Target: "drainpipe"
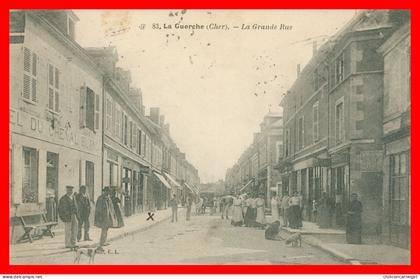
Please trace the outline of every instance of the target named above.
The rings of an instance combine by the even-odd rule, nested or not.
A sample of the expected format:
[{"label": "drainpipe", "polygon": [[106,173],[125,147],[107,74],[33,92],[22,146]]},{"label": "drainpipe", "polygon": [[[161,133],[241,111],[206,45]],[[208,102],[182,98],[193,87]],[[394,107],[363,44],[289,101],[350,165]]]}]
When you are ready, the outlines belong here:
[{"label": "drainpipe", "polygon": [[102,136],[101,153],[102,166],[101,169],[101,194],[104,186],[104,162],[105,164],[104,156],[104,152],[105,150],[104,145],[104,141],[105,133],[104,135],[105,119],[105,79],[106,79],[104,75],[102,75],[102,114],[101,112],[102,121],[101,138]]}]

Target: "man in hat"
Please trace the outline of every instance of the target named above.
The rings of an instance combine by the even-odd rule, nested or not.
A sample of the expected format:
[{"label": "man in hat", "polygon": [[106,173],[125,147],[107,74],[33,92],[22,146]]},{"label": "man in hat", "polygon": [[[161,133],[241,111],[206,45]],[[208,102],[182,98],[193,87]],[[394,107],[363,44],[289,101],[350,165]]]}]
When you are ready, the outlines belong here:
[{"label": "man in hat", "polygon": [[117,220],[112,201],[110,195],[110,187],[104,187],[103,190],[102,195],[99,196],[96,203],[94,225],[101,229],[100,243],[99,244],[101,248],[99,249],[103,250],[102,246],[109,245],[106,243],[107,237],[108,229],[113,227],[117,227]]},{"label": "man in hat", "polygon": [[58,206],[58,211],[60,219],[64,222],[65,228],[64,226],[65,234],[65,248],[76,248],[76,239],[78,231],[78,210],[76,201],[73,192],[73,186],[67,184],[66,189],[66,194],[60,198]]},{"label": "man in hat", "polygon": [[77,237],[77,241],[80,241],[81,239],[82,232],[82,228],[84,228],[84,241],[92,241],[89,237],[89,229],[90,225],[89,223],[90,209],[91,211],[90,199],[86,191],[86,186],[82,185],[79,190],[79,194],[76,194],[76,199],[77,205],[79,212],[79,217],[80,217]]}]

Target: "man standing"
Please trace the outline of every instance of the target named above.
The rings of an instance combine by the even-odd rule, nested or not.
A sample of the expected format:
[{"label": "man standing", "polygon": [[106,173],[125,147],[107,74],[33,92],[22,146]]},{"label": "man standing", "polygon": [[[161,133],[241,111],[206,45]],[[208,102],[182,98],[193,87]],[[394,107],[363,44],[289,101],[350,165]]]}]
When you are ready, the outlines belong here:
[{"label": "man standing", "polygon": [[89,221],[90,212],[91,210],[90,199],[87,193],[86,192],[86,186],[82,185],[83,186],[80,186],[79,192],[76,196],[76,201],[79,212],[79,224],[78,228],[77,241],[80,241],[81,239],[82,232],[82,228],[84,228],[84,241],[91,241],[90,237],[89,236],[89,230],[90,226]]},{"label": "man standing", "polygon": [[169,206],[171,207],[172,211],[172,223],[175,222],[177,222],[177,218],[178,204],[176,197],[176,194],[173,194],[173,196],[171,200],[169,202]]},{"label": "man standing", "polygon": [[94,224],[96,227],[101,228],[101,234],[99,243],[100,247],[108,245],[106,242],[108,229],[111,227],[117,227],[117,220],[116,216],[110,196],[110,191],[109,187],[104,187],[102,195],[99,196],[96,203]]},{"label": "man standing", "polygon": [[76,202],[73,193],[73,186],[67,185],[66,188],[66,194],[60,198],[58,207],[58,211],[60,219],[64,222],[65,228],[64,226],[65,234],[65,248],[76,248],[76,238],[78,230],[78,211]]},{"label": "man standing", "polygon": [[186,199],[186,205],[187,209],[186,214],[186,221],[189,221],[190,219],[191,214],[192,200],[191,196],[188,195]]},{"label": "man standing", "polygon": [[283,224],[284,227],[288,227],[289,223],[289,196],[287,192],[286,192],[283,197],[282,199],[281,206],[282,210]]}]

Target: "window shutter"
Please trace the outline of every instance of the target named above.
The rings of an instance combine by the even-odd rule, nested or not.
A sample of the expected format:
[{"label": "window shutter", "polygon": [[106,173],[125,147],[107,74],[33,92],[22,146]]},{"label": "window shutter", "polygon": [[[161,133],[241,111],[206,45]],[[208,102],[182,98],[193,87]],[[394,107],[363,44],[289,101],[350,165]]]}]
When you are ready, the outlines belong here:
[{"label": "window shutter", "polygon": [[100,113],[100,103],[99,96],[97,93],[95,96],[95,129],[98,130],[99,130],[99,125],[100,127],[99,123],[100,119],[99,115],[100,117],[99,111]]},{"label": "window shutter", "polygon": [[86,126],[86,87],[82,87],[80,90],[80,117],[79,115],[80,121],[80,128],[85,128]]},{"label": "window shutter", "polygon": [[14,188],[13,195],[14,203],[17,204],[21,204],[22,202],[22,190],[23,182],[22,178],[23,170],[23,150],[21,145],[17,144],[13,145],[13,170],[14,168],[13,177],[13,190]]},{"label": "window shutter", "polygon": [[26,99],[30,99],[31,83],[31,77],[26,74],[24,74],[23,81],[23,97]]},{"label": "window shutter", "polygon": [[116,125],[115,127],[116,119],[115,120],[116,116],[116,107],[115,102],[116,101],[112,102],[112,106],[111,110],[112,108],[111,121],[111,132],[114,136],[115,134],[115,129]]},{"label": "window shutter", "polygon": [[79,162],[79,186],[84,185],[86,185],[86,161],[81,159]]},{"label": "window shutter", "polygon": [[31,70],[31,53],[29,49],[25,48],[24,49],[24,71],[28,72],[29,74]]},{"label": "window shutter", "polygon": [[37,55],[34,53],[32,53],[32,77],[32,94],[31,98],[33,102],[36,102],[37,100],[37,83],[36,79],[37,71]]},{"label": "window shutter", "polygon": [[38,203],[45,203],[46,195],[46,185],[47,185],[46,181],[47,163],[46,150],[38,149],[38,177]]}]

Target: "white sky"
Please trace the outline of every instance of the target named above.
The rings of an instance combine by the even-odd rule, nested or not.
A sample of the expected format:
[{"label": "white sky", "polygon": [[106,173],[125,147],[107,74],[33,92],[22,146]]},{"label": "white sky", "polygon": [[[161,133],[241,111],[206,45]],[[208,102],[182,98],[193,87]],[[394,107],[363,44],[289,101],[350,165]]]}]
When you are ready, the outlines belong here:
[{"label": "white sky", "polygon": [[[224,178],[226,169],[232,166],[246,148],[252,141],[253,133],[259,131],[259,124],[268,110],[279,111],[279,104],[283,95],[296,78],[296,65],[301,63],[302,69],[312,55],[312,41],[316,40],[319,45],[340,28],[356,13],[352,10],[188,10],[183,14],[178,10],[172,10],[174,16],[169,16],[170,10],[75,10],[80,20],[77,26],[76,39],[83,46],[116,46],[120,59],[117,65],[131,71],[134,86],[142,89],[146,113],[150,107],[157,106],[165,116],[165,122],[170,123],[171,136],[190,162],[198,169],[202,182],[210,182]],[[232,29],[228,31],[214,30],[200,30],[152,29],[152,23],[175,25],[182,18],[181,24],[227,24],[231,27],[246,24],[281,25],[293,25],[292,30],[248,30]],[[119,35],[111,32],[129,27]],[[138,27],[142,24],[147,25],[143,31]]]}]

